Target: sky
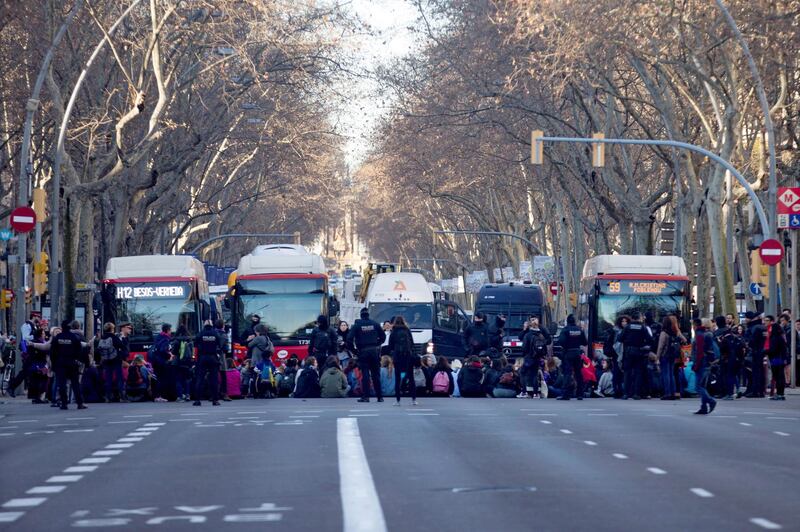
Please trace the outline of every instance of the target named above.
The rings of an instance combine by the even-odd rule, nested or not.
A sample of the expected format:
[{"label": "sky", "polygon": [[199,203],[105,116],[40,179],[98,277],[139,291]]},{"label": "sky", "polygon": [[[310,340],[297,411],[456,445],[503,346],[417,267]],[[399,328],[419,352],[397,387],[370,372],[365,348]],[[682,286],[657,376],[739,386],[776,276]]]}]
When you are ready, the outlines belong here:
[{"label": "sky", "polygon": [[[353,0],[348,3],[348,8],[373,30],[373,35],[359,36],[354,42],[354,54],[357,58],[357,68],[372,71],[421,48],[421,43],[409,28],[415,26],[417,19],[416,7],[406,0]],[[346,161],[351,172],[355,171],[366,156],[371,146],[371,135],[381,118],[392,104],[379,94],[379,85],[373,80],[362,78],[354,82],[350,82],[343,91],[351,95],[336,118],[341,134],[347,137],[346,148]]]}]

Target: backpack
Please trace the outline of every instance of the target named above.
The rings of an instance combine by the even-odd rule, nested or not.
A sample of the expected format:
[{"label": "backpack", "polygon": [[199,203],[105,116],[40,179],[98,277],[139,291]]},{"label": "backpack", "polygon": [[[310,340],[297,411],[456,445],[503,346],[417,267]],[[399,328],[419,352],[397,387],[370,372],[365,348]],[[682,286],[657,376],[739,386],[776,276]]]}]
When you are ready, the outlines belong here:
[{"label": "backpack", "polygon": [[118,354],[116,349],[114,345],[114,336],[108,336],[110,337],[100,339],[98,343],[98,351],[103,362],[109,362],[117,358]]},{"label": "backpack", "polygon": [[538,355],[542,355],[546,349],[547,343],[544,336],[541,332],[536,333],[531,333],[536,335],[533,340],[533,345],[534,353]]},{"label": "backpack", "polygon": [[318,330],[315,335],[314,342],[314,354],[323,354],[327,357],[328,353],[332,352],[330,337],[329,332],[322,330]]},{"label": "backpack", "polygon": [[283,378],[280,383],[280,388],[279,390],[281,394],[287,396],[293,392],[295,387],[296,377],[297,371],[293,371],[287,374],[285,373]]},{"label": "backpack", "polygon": [[[710,344],[710,349],[706,348],[707,365],[710,365],[720,360],[721,354],[719,343],[713,339],[710,334],[706,333],[707,335],[707,344]],[[709,336],[711,338],[710,343],[708,340]]]},{"label": "backpack", "polygon": [[415,367],[413,371],[414,383],[417,388],[423,388],[427,386],[427,381],[424,372],[421,367]]},{"label": "backpack", "polygon": [[667,354],[667,358],[673,362],[677,360],[681,357],[682,349],[682,345],[679,336],[670,336],[668,350]]},{"label": "backpack", "polygon": [[410,333],[407,335],[404,329],[398,329],[398,334],[397,339],[394,345],[394,353],[397,355],[406,356],[414,351],[409,343],[409,339]]},{"label": "backpack", "polygon": [[140,367],[135,365],[131,365],[128,373],[127,382],[127,386],[133,388],[141,388],[144,382],[142,371]]},{"label": "backpack", "polygon": [[[432,391],[435,393],[449,393],[449,379],[447,373],[444,371],[440,371],[435,374],[432,383]],[[415,379],[415,385],[416,383],[416,377]]]}]

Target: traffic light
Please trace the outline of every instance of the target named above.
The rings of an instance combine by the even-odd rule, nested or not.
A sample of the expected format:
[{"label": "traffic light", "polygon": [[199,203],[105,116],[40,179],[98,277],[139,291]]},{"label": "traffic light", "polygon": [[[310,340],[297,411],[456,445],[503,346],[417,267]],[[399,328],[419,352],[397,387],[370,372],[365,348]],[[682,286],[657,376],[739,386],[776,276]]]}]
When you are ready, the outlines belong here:
[{"label": "traffic light", "polygon": [[26,305],[31,305],[33,301],[33,293],[32,289],[29,288],[25,290],[25,301]]},{"label": "traffic light", "polygon": [[49,264],[49,257],[45,252],[41,252],[40,256],[38,261],[34,262],[34,290],[36,295],[41,295],[47,292]]},{"label": "traffic light", "polygon": [[[597,142],[592,144],[592,167],[604,167],[605,163],[605,143]],[[602,133],[595,133],[591,136],[595,139],[604,139],[605,135]]]},{"label": "traffic light", "polygon": [[11,308],[14,297],[13,291],[6,289],[2,289],[0,292],[0,309],[7,309]]}]

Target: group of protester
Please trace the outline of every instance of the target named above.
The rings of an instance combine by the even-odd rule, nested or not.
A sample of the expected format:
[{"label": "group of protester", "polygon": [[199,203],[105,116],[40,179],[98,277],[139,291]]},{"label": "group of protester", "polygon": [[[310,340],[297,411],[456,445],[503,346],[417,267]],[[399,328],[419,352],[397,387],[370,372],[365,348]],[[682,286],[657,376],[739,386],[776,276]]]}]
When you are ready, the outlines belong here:
[{"label": "group of protester", "polygon": [[500,316],[491,327],[480,312],[462,334],[467,355],[464,361],[416,353],[412,335],[402,315],[382,325],[370,319],[366,308],[352,326],[341,320],[334,329],[326,316],[320,316],[311,335],[306,358],[292,356],[277,366],[273,363],[274,348],[266,325],[255,319],[246,333],[248,356],[235,369],[223,321],[208,322],[193,340],[182,326],[173,335],[170,324],[163,325],[146,356],[138,355],[130,360],[131,323],[107,324],[93,342],[85,340],[79,321],[66,322],[46,332],[33,316],[22,328],[23,367],[10,384],[10,394],[25,380],[32,401],[67,408],[69,390],[80,408],[87,402],[168,401],[193,401],[196,406],[206,396],[216,405],[232,396],[255,397],[333,398],[358,397],[361,403],[394,395],[397,406],[405,395],[416,405],[419,396],[577,399],[609,397],[638,400],[655,397],[670,401],[699,394],[702,415],[715,410],[716,398],[765,397],[770,388],[773,400],[784,400],[790,334],[800,335],[800,319],[793,324],[788,313],[777,319],[748,312],[743,323],[736,325],[733,316],[694,320],[693,339],[681,331],[677,317],[670,315],[657,324],[649,314],[622,315],[606,333],[602,352],[588,349],[586,334],[571,315],[556,339],[533,317],[524,324],[522,356],[510,360],[499,354],[497,339],[502,339],[503,320]]}]

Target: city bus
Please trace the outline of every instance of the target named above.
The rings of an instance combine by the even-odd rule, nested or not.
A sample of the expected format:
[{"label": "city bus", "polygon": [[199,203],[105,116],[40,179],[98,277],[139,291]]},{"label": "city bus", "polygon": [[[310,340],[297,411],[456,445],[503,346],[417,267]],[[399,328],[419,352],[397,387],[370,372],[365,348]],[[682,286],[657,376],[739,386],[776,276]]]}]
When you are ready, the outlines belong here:
[{"label": "city bus", "polygon": [[587,260],[583,269],[579,306],[579,318],[586,331],[590,344],[596,354],[601,353],[608,329],[613,327],[618,316],[629,315],[638,310],[644,318],[645,312],[650,312],[659,324],[665,315],[673,314],[678,317],[681,329],[688,338],[690,333],[691,301],[690,282],[684,260],[678,256],[600,255]]},{"label": "city bus", "polygon": [[246,357],[248,336],[252,333],[252,316],[257,315],[266,327],[275,349],[273,360],[277,365],[295,354],[301,359],[305,358],[313,329],[319,315],[328,315],[328,284],[327,271],[322,256],[310,252],[301,245],[277,244],[258,246],[249,254],[240,259],[229,295],[229,302],[231,313],[232,342],[234,355],[241,361]]},{"label": "city bus", "polygon": [[187,337],[194,338],[202,328],[202,322],[210,317],[209,289],[203,264],[194,257],[177,255],[147,255],[111,258],[108,262],[102,290],[103,308],[103,321],[118,324],[129,321],[134,327],[130,342],[131,356],[146,354],[154,339],[161,331],[162,324],[170,324],[174,335],[182,325],[188,332]]}]

